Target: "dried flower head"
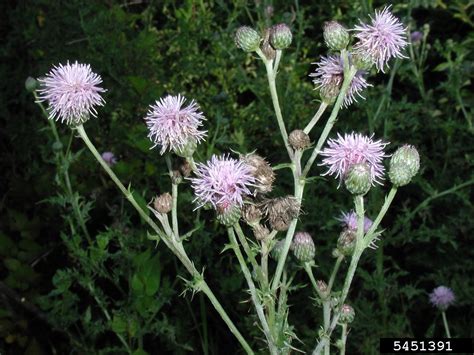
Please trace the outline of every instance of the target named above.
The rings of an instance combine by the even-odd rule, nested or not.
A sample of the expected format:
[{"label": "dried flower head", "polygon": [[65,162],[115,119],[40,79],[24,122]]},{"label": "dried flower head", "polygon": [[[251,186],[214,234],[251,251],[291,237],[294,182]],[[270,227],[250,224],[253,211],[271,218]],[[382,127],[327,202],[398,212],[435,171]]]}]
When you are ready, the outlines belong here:
[{"label": "dried flower head", "polygon": [[160,213],[168,213],[172,210],[173,202],[171,194],[167,192],[155,197],[155,198],[153,202],[153,206],[156,211]]},{"label": "dried flower head", "polygon": [[268,162],[262,157],[254,153],[252,153],[245,155],[241,156],[241,160],[250,168],[255,181],[254,188],[255,186],[255,192],[266,193],[270,192],[272,189],[273,183],[275,179],[275,174],[272,168]]},{"label": "dried flower head", "polygon": [[[339,218],[336,218],[340,221],[341,221],[343,226],[351,230],[356,231],[357,231],[358,227],[358,221],[357,214],[352,210],[348,212],[342,212]],[[367,233],[371,226],[372,226],[373,222],[371,219],[365,216],[364,219],[364,233]]]},{"label": "dried flower head", "polygon": [[242,208],[242,217],[245,222],[249,225],[254,227],[258,225],[263,215],[263,214],[259,206],[250,203],[246,203]]},{"label": "dried flower head", "polygon": [[191,178],[192,186],[195,192],[196,197],[195,201],[197,201],[200,207],[209,202],[214,208],[222,211],[236,205],[243,206],[243,197],[251,193],[249,188],[255,181],[251,173],[251,169],[243,162],[224,155],[219,157],[214,155],[206,164],[198,164],[196,172],[196,178]]},{"label": "dried flower head", "polygon": [[[311,64],[315,64],[319,67],[309,76],[314,78],[313,82],[320,91],[324,93],[332,93],[331,99],[335,99],[334,95],[337,96],[344,80],[344,69],[343,58],[339,55],[329,55],[329,56],[321,58],[320,62]],[[352,80],[343,102],[343,106],[346,107],[357,101],[357,97],[364,99],[361,93],[366,88],[372,85],[367,82],[365,78],[366,71],[358,70]]]},{"label": "dried flower head", "polygon": [[328,139],[328,146],[320,154],[325,157],[320,165],[328,166],[328,171],[323,175],[334,175],[342,182],[345,178],[350,168],[355,164],[366,163],[370,170],[371,179],[372,184],[376,183],[380,184],[383,179],[384,169],[382,162],[384,157],[387,157],[383,150],[388,143],[385,143],[380,140],[376,141],[372,139],[373,136],[368,137],[358,133],[350,133],[343,136],[339,134],[337,139]]},{"label": "dried flower head", "polygon": [[280,197],[269,199],[264,202],[264,210],[269,222],[272,229],[279,231],[284,231],[288,229],[289,225],[293,219],[298,217],[300,209],[300,204],[298,200],[293,196],[287,196],[285,197]]},{"label": "dried flower head", "polygon": [[189,105],[185,106],[186,98],[178,94],[178,96],[173,96],[169,95],[156,101],[154,105],[150,105],[150,108],[145,119],[149,132],[148,136],[154,143],[153,148],[159,145],[161,146],[160,154],[164,154],[166,150],[178,152],[184,149],[190,144],[196,144],[203,140],[206,135],[206,131],[200,131],[199,128],[205,119],[197,104],[193,99]]},{"label": "dried flower head", "polygon": [[270,234],[270,230],[269,232],[268,228],[263,225],[257,224],[254,228],[253,230],[255,238],[258,240],[265,240]]},{"label": "dried flower head", "polygon": [[430,300],[431,303],[436,307],[443,311],[445,311],[450,305],[454,303],[455,299],[455,297],[454,293],[450,288],[443,286],[437,286],[432,292],[429,296]]},{"label": "dried flower head", "polygon": [[114,154],[113,152],[110,152],[106,151],[108,152],[103,152],[101,155],[102,159],[106,162],[109,167],[111,167],[117,163],[117,159]]},{"label": "dried flower head", "polygon": [[80,124],[88,120],[91,114],[94,118],[97,114],[95,106],[102,106],[105,102],[101,95],[105,90],[98,85],[102,83],[101,77],[97,74],[93,72],[88,64],[80,64],[76,61],[75,63],[56,66],[43,78],[39,78],[40,89],[38,90],[40,102],[47,101],[48,103],[49,118],[64,121],[68,124]]},{"label": "dried flower head", "polygon": [[293,130],[290,134],[288,138],[288,142],[290,146],[297,150],[303,150],[307,148],[311,145],[311,142],[309,136],[302,130],[296,129],[298,130]]},{"label": "dried flower head", "polygon": [[377,70],[384,72],[384,67],[392,57],[401,58],[406,58],[401,52],[408,43],[406,39],[406,29],[400,21],[390,11],[390,5],[379,11],[375,11],[375,18],[371,18],[371,24],[366,24],[361,21],[360,25],[354,27],[354,31],[356,32],[354,36],[359,39],[354,48],[355,51],[365,57],[370,58],[372,62],[376,65]]}]

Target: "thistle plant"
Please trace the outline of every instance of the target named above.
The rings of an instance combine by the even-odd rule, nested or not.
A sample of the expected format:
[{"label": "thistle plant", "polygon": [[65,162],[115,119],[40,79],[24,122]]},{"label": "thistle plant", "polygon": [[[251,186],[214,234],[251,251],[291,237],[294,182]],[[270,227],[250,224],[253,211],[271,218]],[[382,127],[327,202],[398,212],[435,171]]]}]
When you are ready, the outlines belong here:
[{"label": "thistle plant", "polygon": [[[226,228],[229,240],[224,249],[232,251],[245,279],[253,308],[269,354],[287,354],[297,348],[295,328],[288,321],[288,299],[295,272],[305,270],[323,314],[321,327],[314,330],[314,354],[331,353],[333,343],[344,353],[350,324],[357,315],[350,305],[350,289],[361,255],[369,248],[375,248],[377,240],[382,237],[381,223],[395,196],[398,188],[409,183],[420,169],[419,154],[413,146],[403,145],[392,155],[387,173],[384,162],[390,155],[387,151],[389,143],[376,138],[377,133],[341,132],[330,138],[340,110],[355,104],[371,86],[368,80],[372,67],[383,72],[392,58],[404,58],[403,50],[407,44],[404,25],[386,8],[376,12],[370,23],[362,23],[351,30],[334,21],[324,24],[324,38],[330,52],[322,56],[314,73],[310,75],[320,96],[320,105],[304,127],[288,127],[283,116],[277,89],[278,70],[285,50],[291,50],[293,35],[288,24],[275,24],[260,32],[247,26],[240,27],[235,34],[235,44],[246,53],[254,53],[264,65],[276,121],[287,155],[293,181],[293,189],[282,196],[275,196],[272,186],[280,183],[268,161],[255,152],[227,153],[219,156],[214,155],[206,161],[196,161],[196,148],[206,140],[204,108],[180,94],[159,98],[151,105],[145,119],[149,139],[166,161],[171,184],[169,192],[164,192],[154,199],[148,208],[153,212],[153,218],[136,202],[130,186],[126,188],[111,168],[117,159],[108,152],[100,154],[86,133],[85,125],[90,118],[96,116],[98,107],[104,105],[102,79],[87,65],[76,63],[54,67],[39,83],[37,103],[47,102],[48,108],[44,111],[49,120],[59,120],[69,126],[83,142],[120,191],[138,212],[150,229],[149,239],[162,242],[177,258],[188,272],[185,287],[195,292],[204,292],[246,353],[253,354],[254,350],[226,312],[205,279],[205,271],[195,266],[192,255],[186,253],[186,239],[193,231],[183,232],[179,226],[178,203],[180,185],[188,181],[194,195],[194,209],[209,208],[215,211],[214,218]],[[315,274],[314,268],[317,262],[318,244],[323,237],[318,231],[296,232],[306,210],[315,206],[305,206],[304,192],[307,181],[315,172],[317,164],[328,169],[321,174],[332,176],[340,183],[336,193],[352,195],[354,205],[339,217],[343,227],[334,249],[335,263],[330,275]],[[365,201],[370,198],[370,190],[387,182],[391,183],[391,189],[373,222],[365,213]],[[312,132],[330,106],[331,110],[319,137],[312,137]],[[335,285],[344,259],[349,263],[342,285]],[[172,168],[176,156],[186,159],[186,167],[177,173]],[[335,340],[337,326],[341,327],[339,339]],[[296,265],[289,260],[289,254],[297,260]]]}]

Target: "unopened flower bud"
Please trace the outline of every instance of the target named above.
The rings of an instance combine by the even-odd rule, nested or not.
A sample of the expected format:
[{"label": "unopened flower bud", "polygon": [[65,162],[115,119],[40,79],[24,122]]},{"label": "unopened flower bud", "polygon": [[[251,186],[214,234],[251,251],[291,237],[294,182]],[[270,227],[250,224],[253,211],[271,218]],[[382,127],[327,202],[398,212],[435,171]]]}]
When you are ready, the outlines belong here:
[{"label": "unopened flower bud", "polygon": [[359,52],[354,52],[356,53],[351,53],[351,59],[352,63],[355,67],[357,70],[368,71],[371,69],[374,63],[370,57]]},{"label": "unopened flower bud", "polygon": [[269,236],[270,232],[265,226],[259,224],[255,226],[253,230],[255,238],[258,240],[264,240]]},{"label": "unopened flower bud", "polygon": [[291,146],[296,150],[303,150],[309,147],[311,143],[308,134],[307,134],[302,130],[297,129],[291,132],[288,138],[288,141]]},{"label": "unopened flower bud", "polygon": [[340,235],[337,242],[337,248],[340,252],[341,254],[345,256],[349,256],[353,254],[355,247],[357,234],[356,236],[356,231],[347,228],[343,230],[343,231]]},{"label": "unopened flower bud", "polygon": [[258,33],[258,32],[251,28],[247,26],[242,26],[236,31],[235,38],[235,42],[238,48],[240,48],[246,52],[252,52],[256,51],[259,47],[260,43],[262,39]]},{"label": "unopened flower bud", "polygon": [[228,207],[224,209],[218,208],[217,211],[217,219],[220,223],[226,227],[230,227],[236,224],[239,220],[241,216],[241,210],[240,206],[236,205],[233,205]]},{"label": "unopened flower bud", "polygon": [[31,77],[28,77],[25,82],[25,86],[26,90],[30,92],[34,92],[38,87],[38,81],[35,79]]},{"label": "unopened flower bud", "polygon": [[268,60],[273,60],[276,56],[276,51],[272,46],[270,43],[271,28],[266,28],[263,35],[263,40],[260,48]]},{"label": "unopened flower bud", "polygon": [[335,21],[330,21],[324,23],[323,30],[323,34],[325,42],[328,48],[335,51],[339,51],[345,49],[349,43],[350,38],[349,33],[345,27]]},{"label": "unopened flower bud", "polygon": [[314,260],[315,254],[315,246],[312,238],[310,234],[305,232],[299,232],[294,235],[290,249],[292,250],[295,256],[299,261],[304,262],[309,262]]},{"label": "unopened flower bud", "polygon": [[321,87],[320,91],[320,95],[321,99],[325,104],[330,105],[334,104],[339,94],[340,90],[339,84],[338,86],[336,82],[332,83],[334,84],[328,84],[324,86]]},{"label": "unopened flower bud", "polygon": [[344,181],[346,187],[349,192],[355,195],[363,195],[367,193],[370,189],[372,181],[371,174],[369,166],[365,163],[359,163],[351,166]]},{"label": "unopened flower bud", "polygon": [[242,209],[242,217],[245,222],[249,225],[253,227],[254,227],[258,226],[263,214],[259,207],[253,204],[245,204]]},{"label": "unopened flower bud", "polygon": [[172,196],[167,192],[156,197],[153,202],[153,206],[156,211],[160,213],[165,213],[163,214],[169,213],[172,209]]},{"label": "unopened flower bud", "polygon": [[195,140],[190,139],[184,146],[174,149],[175,154],[179,156],[184,158],[188,158],[192,157],[197,147],[197,144]]},{"label": "unopened flower bud", "polygon": [[269,193],[272,189],[273,183],[275,179],[275,174],[269,163],[262,157],[256,154],[252,153],[242,156],[241,155],[241,160],[245,162],[248,167],[250,167],[252,175],[255,180],[254,186],[257,192],[264,193]]},{"label": "unopened flower bud", "polygon": [[270,252],[270,256],[276,261],[278,261],[281,254],[283,250],[285,240],[280,240],[278,241],[277,241],[273,247]]},{"label": "unopened flower bud", "polygon": [[317,280],[316,284],[319,292],[325,299],[328,295],[328,286],[325,281],[321,280]]},{"label": "unopened flower bud", "polygon": [[268,220],[272,229],[279,231],[284,231],[288,229],[290,224],[292,220],[298,216],[300,209],[300,203],[295,197],[291,196],[287,196],[266,200],[264,206],[265,212],[268,217]]},{"label": "unopened flower bud", "polygon": [[172,184],[173,184],[177,185],[181,183],[183,179],[182,175],[181,175],[180,171],[176,170],[173,170],[172,173],[172,178],[171,176]]},{"label": "unopened flower bud", "polygon": [[180,165],[179,169],[181,173],[184,177],[188,177],[191,175],[192,171],[192,167],[188,160],[184,160],[184,162]]},{"label": "unopened flower bud", "polygon": [[389,176],[392,183],[396,186],[403,186],[408,184],[414,176],[418,173],[420,166],[420,159],[418,151],[412,146],[408,145],[404,145],[397,150],[393,155],[390,162]]},{"label": "unopened flower bud", "polygon": [[355,313],[354,308],[347,304],[343,304],[340,311],[341,313],[339,320],[339,323],[344,324],[352,323],[355,317]]},{"label": "unopened flower bud", "polygon": [[289,47],[292,41],[292,33],[290,28],[286,24],[283,23],[272,26],[271,30],[270,39],[271,45],[277,50],[281,50],[285,49]]}]

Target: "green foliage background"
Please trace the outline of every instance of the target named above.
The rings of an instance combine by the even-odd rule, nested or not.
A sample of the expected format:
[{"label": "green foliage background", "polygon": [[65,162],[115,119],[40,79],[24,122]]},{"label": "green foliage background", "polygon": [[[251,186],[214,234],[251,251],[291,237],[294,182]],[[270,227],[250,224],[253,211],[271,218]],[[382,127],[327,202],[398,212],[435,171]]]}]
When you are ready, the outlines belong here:
[{"label": "green foliage background", "polygon": [[[239,346],[202,294],[181,296],[184,286],[178,275],[186,275],[168,251],[147,239],[147,230],[78,141],[73,138],[68,166],[77,198],[89,216],[87,224],[95,242],[89,245],[71,229],[71,211],[58,179],[51,132],[23,84],[27,76],[41,77],[51,66],[68,60],[89,63],[104,80],[106,106],[100,110],[100,117],[87,123],[87,130],[101,151],[113,151],[120,160],[114,169],[123,182],[132,182],[134,193],[145,203],[170,188],[164,161],[150,145],[143,119],[149,104],[166,93],[181,93],[198,101],[206,116],[210,143],[199,147],[198,160],[232,149],[243,153],[256,150],[273,164],[285,163],[285,154],[274,117],[263,67],[254,57],[235,48],[232,33],[243,24],[260,28],[283,21],[291,25],[295,37],[292,47],[284,53],[277,85],[289,130],[304,126],[318,106],[318,97],[308,77],[320,55],[326,54],[321,31],[322,23],[333,18],[351,26],[384,3],[367,0],[322,2],[252,1],[25,1],[0,4],[1,63],[0,197],[0,353],[5,354],[38,354],[75,352],[84,353],[125,353],[124,340],[135,354],[240,352]],[[393,62],[390,73],[373,75],[365,99],[343,111],[333,133],[357,130],[390,141],[392,149],[406,142],[417,146],[422,156],[422,172],[411,185],[402,189],[383,223],[386,230],[377,250],[364,255],[349,297],[357,314],[349,335],[349,353],[377,353],[378,337],[443,336],[440,316],[428,302],[427,294],[441,283],[454,289],[458,301],[447,313],[454,336],[474,337],[472,298],[474,292],[472,235],[474,231],[473,185],[473,41],[472,2],[457,0],[393,1],[394,11],[414,30],[427,34],[425,47],[415,46],[411,59]],[[262,343],[236,262],[228,252],[220,253],[227,239],[208,211],[193,214],[191,189],[186,187],[180,197],[180,223],[186,228],[199,227],[186,246],[196,264],[205,268],[205,276],[232,317],[258,350]],[[317,261],[322,274],[328,274],[339,227],[334,217],[351,206],[350,197],[331,179],[320,178],[306,190],[301,228],[312,233],[317,245]],[[321,311],[312,303],[310,287],[301,287],[290,294],[291,320],[301,341],[293,345],[307,352],[315,343]],[[387,187],[372,190],[368,203],[369,215],[377,212]],[[284,169],[279,171],[275,196],[292,191]],[[69,129],[59,128],[65,146],[69,141]],[[308,282],[302,273],[296,281],[302,286]],[[313,174],[323,172],[315,165]]]}]

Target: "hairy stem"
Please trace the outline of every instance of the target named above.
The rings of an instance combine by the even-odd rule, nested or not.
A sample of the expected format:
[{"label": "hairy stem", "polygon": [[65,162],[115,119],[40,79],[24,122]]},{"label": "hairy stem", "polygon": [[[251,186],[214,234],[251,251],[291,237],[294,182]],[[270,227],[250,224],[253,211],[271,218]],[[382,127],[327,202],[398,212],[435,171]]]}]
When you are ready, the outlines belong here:
[{"label": "hairy stem", "polygon": [[445,330],[447,338],[451,338],[451,334],[449,328],[447,319],[445,311],[442,311],[442,317]]},{"label": "hairy stem", "polygon": [[322,116],[328,106],[325,102],[321,102],[321,103],[317,111],[311,120],[304,129],[303,131],[307,134],[309,134],[313,128]]},{"label": "hairy stem", "polygon": [[234,230],[231,226],[228,230],[229,239],[233,250],[239,262],[242,271],[249,287],[251,298],[255,308],[268,344],[269,349],[271,354],[278,354],[276,346],[274,342],[273,337],[267,322],[264,312],[264,310],[259,297],[249,269],[241,252],[237,240],[235,236]]},{"label": "hairy stem", "polygon": [[344,258],[343,254],[342,256],[341,254],[336,260],[334,267],[329,280],[328,287],[328,293],[331,291],[338,271],[342,261]]},{"label": "hairy stem", "polygon": [[341,342],[340,355],[345,355],[346,346],[347,336],[347,324],[345,323],[344,322],[341,326]]}]

